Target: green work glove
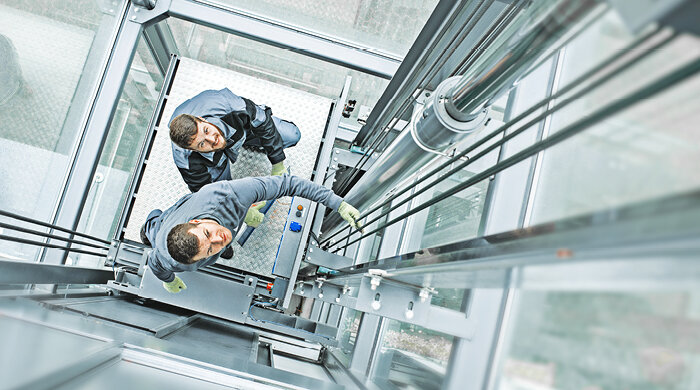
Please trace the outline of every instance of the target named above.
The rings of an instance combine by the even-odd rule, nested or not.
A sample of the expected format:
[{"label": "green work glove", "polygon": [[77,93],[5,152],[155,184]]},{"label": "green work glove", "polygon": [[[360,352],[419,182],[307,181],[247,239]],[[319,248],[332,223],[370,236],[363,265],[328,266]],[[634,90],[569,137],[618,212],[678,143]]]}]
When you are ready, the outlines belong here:
[{"label": "green work glove", "polygon": [[279,176],[283,175],[287,173],[287,169],[285,167],[283,161],[272,165],[271,174],[273,176]]},{"label": "green work glove", "polygon": [[358,230],[363,231],[360,225],[357,221],[360,215],[359,211],[349,204],[344,201],[339,205],[338,211],[342,218],[346,221],[353,227]]},{"label": "green work glove", "polygon": [[251,206],[247,212],[244,222],[249,226],[255,228],[259,227],[259,225],[263,222],[264,218],[264,214],[259,211],[259,210],[266,205],[266,200],[255,205]]},{"label": "green work glove", "polygon": [[170,282],[163,282],[163,286],[168,292],[173,293],[178,293],[182,290],[186,289],[187,287],[185,284],[179,277],[175,276],[174,280]]}]

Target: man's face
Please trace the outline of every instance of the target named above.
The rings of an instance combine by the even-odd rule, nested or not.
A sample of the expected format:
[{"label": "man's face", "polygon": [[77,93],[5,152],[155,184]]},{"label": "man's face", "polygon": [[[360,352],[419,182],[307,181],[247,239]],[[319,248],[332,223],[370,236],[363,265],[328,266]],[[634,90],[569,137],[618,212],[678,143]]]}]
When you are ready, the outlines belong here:
[{"label": "man's face", "polygon": [[189,222],[198,225],[188,230],[198,238],[199,244],[199,252],[193,258],[193,262],[212,256],[222,251],[233,239],[231,231],[212,220],[192,220]]},{"label": "man's face", "polygon": [[226,140],[219,128],[214,125],[198,117],[197,128],[197,132],[190,145],[189,149],[204,153],[210,152],[223,149],[226,147]]}]

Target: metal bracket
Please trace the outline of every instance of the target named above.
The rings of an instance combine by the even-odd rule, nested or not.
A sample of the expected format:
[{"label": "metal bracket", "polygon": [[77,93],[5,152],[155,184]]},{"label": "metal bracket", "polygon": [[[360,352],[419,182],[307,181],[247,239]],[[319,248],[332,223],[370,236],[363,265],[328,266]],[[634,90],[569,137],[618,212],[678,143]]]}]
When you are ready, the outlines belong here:
[{"label": "metal bracket", "polygon": [[353,266],[353,259],[351,258],[327,252],[317,246],[309,244],[305,262],[315,265],[335,270]]},{"label": "metal bracket", "polygon": [[297,295],[337,305],[354,309],[355,308],[357,299],[349,294],[351,288],[347,287],[342,287],[331,284],[326,284],[321,286],[317,286],[312,284],[298,283],[294,292]]},{"label": "metal bracket", "polygon": [[146,248],[140,244],[132,244],[116,240],[113,240],[107,255],[106,263],[105,264],[109,266],[118,265],[122,265],[131,266],[139,269],[139,275],[142,275],[142,268],[146,263],[147,254],[150,252],[151,248]]},{"label": "metal bracket", "polygon": [[153,24],[158,22],[167,18],[167,13],[170,8],[171,2],[170,0],[132,0],[133,7],[130,7],[127,17],[129,21],[141,24]]},{"label": "metal bracket", "polygon": [[149,270],[144,273],[141,283],[140,296],[176,306],[197,311],[206,314],[240,323],[244,323],[246,321],[257,281],[254,277],[247,278],[244,283],[234,281],[200,272],[191,272],[179,274],[188,287],[176,294],[168,292],[163,288],[162,282]]},{"label": "metal bracket", "polygon": [[382,283],[373,284],[372,280],[379,275],[366,276],[362,279],[354,309],[360,311],[417,325],[433,330],[469,340],[473,337],[475,329],[475,321],[462,312],[431,305],[427,298],[435,291],[428,288],[423,288],[393,281],[391,279],[381,278]]},{"label": "metal bracket", "polygon": [[[352,152],[346,149],[340,148],[334,148],[332,155],[332,167],[337,169],[339,164],[351,167],[355,167],[359,162],[365,155],[364,154]],[[376,161],[376,158],[371,155],[367,157],[368,161],[361,167],[358,169],[365,171]]]}]

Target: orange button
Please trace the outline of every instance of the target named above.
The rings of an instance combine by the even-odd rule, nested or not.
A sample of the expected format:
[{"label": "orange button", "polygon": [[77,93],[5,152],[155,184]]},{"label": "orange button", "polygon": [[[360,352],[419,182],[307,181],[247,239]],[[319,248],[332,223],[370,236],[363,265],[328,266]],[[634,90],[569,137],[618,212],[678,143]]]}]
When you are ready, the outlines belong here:
[{"label": "orange button", "polygon": [[302,209],[303,211],[303,206],[302,205],[298,205],[297,208],[297,209],[301,211]]},{"label": "orange button", "polygon": [[273,283],[267,283],[266,288],[267,290],[271,290],[273,287]]}]

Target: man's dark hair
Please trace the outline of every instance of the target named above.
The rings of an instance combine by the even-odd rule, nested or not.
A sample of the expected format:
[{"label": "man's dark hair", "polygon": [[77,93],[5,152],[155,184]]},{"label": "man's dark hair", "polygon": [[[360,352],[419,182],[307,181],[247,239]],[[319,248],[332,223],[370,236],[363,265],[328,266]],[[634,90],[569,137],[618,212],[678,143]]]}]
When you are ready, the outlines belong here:
[{"label": "man's dark hair", "polygon": [[170,130],[169,134],[172,141],[177,145],[188,150],[197,132],[197,124],[201,121],[196,117],[189,114],[181,114],[172,120],[169,126]]},{"label": "man's dark hair", "polygon": [[193,257],[199,252],[199,242],[198,237],[188,231],[196,226],[196,224],[187,222],[177,225],[170,230],[167,237],[167,246],[168,252],[177,262],[184,264],[189,264],[193,263]]}]

